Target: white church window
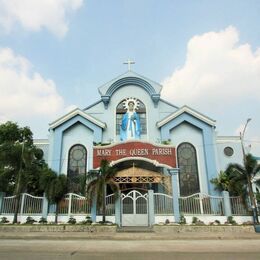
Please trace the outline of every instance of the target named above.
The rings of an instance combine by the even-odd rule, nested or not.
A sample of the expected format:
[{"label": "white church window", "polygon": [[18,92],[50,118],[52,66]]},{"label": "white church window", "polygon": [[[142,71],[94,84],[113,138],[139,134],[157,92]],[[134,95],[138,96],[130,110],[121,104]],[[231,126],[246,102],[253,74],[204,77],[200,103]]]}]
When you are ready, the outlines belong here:
[{"label": "white church window", "polygon": [[183,196],[187,196],[196,193],[200,192],[199,181],[197,162],[196,150],[194,146],[192,144],[188,143],[183,143],[181,144],[180,144],[177,150],[178,167],[180,168],[179,175],[180,195]]}]

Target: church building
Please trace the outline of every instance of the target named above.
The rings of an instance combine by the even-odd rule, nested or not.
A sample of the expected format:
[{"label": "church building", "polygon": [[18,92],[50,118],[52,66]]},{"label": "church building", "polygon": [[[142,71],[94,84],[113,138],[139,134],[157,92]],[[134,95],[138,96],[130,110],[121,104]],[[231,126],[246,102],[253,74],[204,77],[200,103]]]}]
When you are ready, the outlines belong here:
[{"label": "church building", "polygon": [[[71,188],[76,193],[77,183],[73,184],[77,177],[99,167],[101,160],[106,159],[117,171],[114,181],[124,196],[144,196],[148,191],[165,194],[171,196],[189,196],[197,193],[219,196],[210,180],[217,177],[219,172],[225,169],[229,163],[242,163],[242,152],[240,139],[236,136],[217,136],[216,127],[216,121],[208,116],[186,105],[179,107],[161,98],[162,85],[132,71],[128,71],[97,88],[101,98],[93,104],[89,104],[83,109],[78,108],[59,118],[50,124],[50,130],[49,139],[36,143],[44,152],[46,160],[51,168],[59,174],[65,174],[71,182]],[[107,194],[113,192],[108,189]]]}]

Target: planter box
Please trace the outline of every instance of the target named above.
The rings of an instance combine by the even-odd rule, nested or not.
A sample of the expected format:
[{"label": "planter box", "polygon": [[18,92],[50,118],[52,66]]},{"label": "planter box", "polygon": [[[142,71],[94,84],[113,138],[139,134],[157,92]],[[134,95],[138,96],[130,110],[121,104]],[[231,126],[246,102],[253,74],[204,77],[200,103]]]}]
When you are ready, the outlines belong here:
[{"label": "planter box", "polygon": [[0,232],[75,232],[96,233],[102,233],[100,232],[107,233],[115,233],[116,231],[117,226],[93,225],[52,225],[46,224],[48,225],[0,225]]},{"label": "planter box", "polygon": [[153,230],[157,233],[191,233],[195,232],[210,233],[254,233],[254,227],[253,225],[243,226],[226,226],[222,225],[216,226],[212,226],[204,225],[206,226],[192,225],[176,225],[170,226],[172,225],[166,225],[160,226],[155,225]]}]

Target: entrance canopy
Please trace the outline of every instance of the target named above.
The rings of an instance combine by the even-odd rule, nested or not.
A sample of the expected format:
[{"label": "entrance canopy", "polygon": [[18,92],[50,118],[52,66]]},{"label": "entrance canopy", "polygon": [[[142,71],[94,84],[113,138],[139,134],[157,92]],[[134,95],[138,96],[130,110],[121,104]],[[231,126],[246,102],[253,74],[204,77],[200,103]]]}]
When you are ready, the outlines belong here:
[{"label": "entrance canopy", "polygon": [[151,162],[155,165],[170,168],[176,168],[176,158],[175,147],[167,145],[154,145],[150,143],[146,142],[138,141],[128,141],[114,145],[100,146],[95,146],[93,149],[93,157],[94,155],[93,166],[95,168],[99,168],[101,160],[105,160],[109,161],[113,164],[127,160],[135,159],[136,160],[142,160],[146,161]]},{"label": "entrance canopy", "polygon": [[164,177],[162,174],[148,170],[139,168],[137,168],[133,166],[133,167],[126,169],[120,171],[115,175],[114,180],[116,183],[160,183],[164,181]]}]

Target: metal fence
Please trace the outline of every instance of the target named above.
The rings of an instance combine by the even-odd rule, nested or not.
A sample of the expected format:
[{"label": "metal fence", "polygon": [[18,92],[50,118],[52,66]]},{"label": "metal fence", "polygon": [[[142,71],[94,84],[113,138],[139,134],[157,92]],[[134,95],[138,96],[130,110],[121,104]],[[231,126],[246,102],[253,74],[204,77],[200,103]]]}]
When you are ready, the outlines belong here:
[{"label": "metal fence", "polygon": [[[106,216],[111,216],[115,215],[115,194],[111,194],[106,196],[106,209],[105,207],[106,212]],[[101,215],[102,214],[102,210],[103,209],[99,208],[97,210],[97,215]]]},{"label": "metal fence", "polygon": [[198,193],[185,197],[181,197],[179,198],[179,202],[180,212],[183,214],[187,214],[200,215],[198,214],[205,215],[224,215],[224,201],[223,197],[213,196],[208,195],[206,194]]},{"label": "metal fence", "polygon": [[246,206],[241,197],[237,196],[239,197],[230,197],[231,211],[233,216],[234,215],[238,215],[243,216],[250,215],[250,213],[246,208]]},{"label": "metal fence", "polygon": [[63,200],[61,200],[58,206],[58,213],[61,214],[69,214],[67,215],[74,214],[90,214],[91,212],[91,205],[90,200],[83,196],[78,195],[73,193],[69,193],[67,194],[66,194]]},{"label": "metal fence", "polygon": [[[43,201],[44,197],[38,197],[25,193],[24,193],[19,196],[18,204],[19,202],[18,212],[21,214],[40,214],[42,213]],[[1,212],[1,214],[14,214],[15,212],[16,205],[17,201],[16,196],[10,196],[8,197],[4,197]]]},{"label": "metal fence", "polygon": [[[198,193],[185,197],[179,197],[179,206],[181,214],[190,215],[224,215],[224,197],[212,196],[206,194]],[[72,193],[68,193],[60,202],[58,206],[58,214],[70,215],[83,214],[91,215],[91,201],[85,197]],[[38,197],[25,193],[24,193],[19,196],[18,204],[19,202],[18,212],[19,214],[30,215],[41,215],[43,212],[43,205],[46,200],[44,197]],[[161,193],[154,193],[154,215],[173,215],[173,197],[169,195]],[[237,216],[246,216],[251,214],[247,209],[241,198],[242,197],[230,197],[230,204],[232,215]],[[13,214],[15,213],[15,206],[17,202],[16,196],[10,196],[8,197],[2,197],[2,201],[0,210],[0,214],[4,215]],[[111,216],[115,215],[115,202],[116,196],[112,194],[106,196],[106,215]],[[102,213],[101,209],[97,209],[97,216]],[[50,210],[52,206],[51,212],[53,213],[53,205],[50,205]]]},{"label": "metal fence", "polygon": [[[1,214],[14,214],[15,212],[15,206],[16,200],[16,196],[10,196],[8,197],[4,197],[3,199],[1,211]],[[20,204],[21,199],[19,199],[19,209],[20,211],[20,207],[21,203]]]},{"label": "metal fence", "polygon": [[40,214],[42,213],[44,197],[38,197],[30,195],[31,194],[24,193],[22,199],[21,210],[21,214]]},{"label": "metal fence", "polygon": [[173,213],[173,197],[169,195],[161,193],[154,193],[154,214],[157,215],[172,215]]}]

